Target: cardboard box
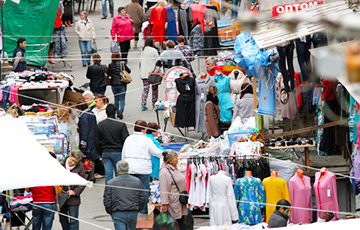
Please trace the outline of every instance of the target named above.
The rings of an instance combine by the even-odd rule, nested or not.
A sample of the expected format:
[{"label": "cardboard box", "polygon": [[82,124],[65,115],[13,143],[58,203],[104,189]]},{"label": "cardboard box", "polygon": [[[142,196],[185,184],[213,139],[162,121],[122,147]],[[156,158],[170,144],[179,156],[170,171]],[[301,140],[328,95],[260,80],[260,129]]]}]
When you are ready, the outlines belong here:
[{"label": "cardboard box", "polygon": [[174,113],[170,111],[170,113],[169,120],[171,124],[175,127],[177,127],[175,125],[175,121],[176,113]]},{"label": "cardboard box", "polygon": [[218,33],[220,42],[225,42],[235,40],[237,36],[238,35],[240,34],[240,30],[238,28],[234,27],[228,27],[224,28],[218,29]]},{"label": "cardboard box", "polygon": [[70,90],[65,90],[65,93],[63,99],[63,104],[65,100],[65,102],[71,102],[76,104],[79,100],[84,100],[83,96],[82,98],[82,93],[74,92]]}]

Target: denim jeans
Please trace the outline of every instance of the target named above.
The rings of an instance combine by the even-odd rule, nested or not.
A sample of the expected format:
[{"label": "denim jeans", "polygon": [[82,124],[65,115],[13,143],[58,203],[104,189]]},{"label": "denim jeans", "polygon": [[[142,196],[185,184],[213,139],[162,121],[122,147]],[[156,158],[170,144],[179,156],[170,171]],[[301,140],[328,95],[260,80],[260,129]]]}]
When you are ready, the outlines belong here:
[{"label": "denim jeans", "polygon": [[125,86],[112,86],[112,89],[114,96],[115,105],[117,109],[117,115],[124,112],[125,102],[125,97],[127,88],[126,84]]},{"label": "denim jeans", "polygon": [[[59,215],[60,222],[63,230],[79,230],[79,221],[62,215]],[[68,206],[66,203],[61,207],[60,212],[62,213],[73,217],[78,218],[79,212],[79,205],[72,206]]]},{"label": "denim jeans", "polygon": [[114,211],[116,212],[112,212],[111,216],[114,223],[115,229],[116,230],[135,230],[136,228],[137,218],[138,212],[136,211]]},{"label": "denim jeans", "polygon": [[[55,204],[53,203],[33,203],[37,205],[38,206],[33,206],[33,212],[32,210],[33,220],[33,230],[41,230],[39,229],[47,230],[51,230],[54,218],[54,212],[47,210],[47,209],[54,210],[55,210]],[[45,208],[47,208],[46,209],[42,209]]]},{"label": "denim jeans", "polygon": [[97,96],[99,94],[105,95],[106,87],[106,86],[102,87],[95,87],[97,88],[93,87],[90,87],[90,91],[93,92],[94,96]]},{"label": "denim jeans", "polygon": [[[277,50],[278,50],[280,56],[279,61],[279,67],[281,72],[283,76],[283,81],[285,89],[286,92],[290,92],[294,90],[295,87],[294,74],[293,60],[294,44],[292,40],[287,46],[277,46]],[[287,67],[289,68],[286,68],[286,61],[287,63]],[[290,82],[290,89],[289,86],[289,80]]]},{"label": "denim jeans", "polygon": [[115,176],[117,176],[117,170],[116,166],[117,162],[121,160],[122,154],[121,152],[103,152],[102,155],[102,160],[104,164],[105,170],[105,184],[107,184],[107,182],[113,178],[113,172],[115,172]]},{"label": "denim jeans", "polygon": [[4,108],[5,108],[9,100],[10,96],[9,92],[10,90],[10,86],[8,86],[4,88],[2,92],[3,93],[2,104],[1,106]]},{"label": "denim jeans", "polygon": [[146,191],[146,201],[145,205],[141,211],[141,213],[147,213],[147,204],[149,200],[149,196],[150,182],[150,174],[130,174],[140,179],[142,183],[144,188]]},{"label": "denim jeans", "polygon": [[232,0],[232,8],[233,6],[232,13],[232,18],[236,19],[238,16],[238,11],[241,4],[241,0]]},{"label": "denim jeans", "polygon": [[114,15],[114,2],[113,0],[102,0],[102,8],[103,16],[106,17],[107,17],[107,4],[106,6],[107,1],[109,1],[110,14]]},{"label": "denim jeans", "polygon": [[296,49],[298,61],[300,67],[302,79],[302,81],[308,81],[308,74],[309,74],[311,69],[310,58],[310,53],[309,49],[311,48],[311,38],[308,34],[308,36],[306,36],[306,42],[301,42],[299,38],[295,40],[296,44]]},{"label": "denim jeans", "polygon": [[91,56],[91,45],[92,41],[91,40],[87,41],[80,41],[79,39],[79,45],[81,52],[82,60],[82,64],[85,65],[88,63],[90,64]]}]

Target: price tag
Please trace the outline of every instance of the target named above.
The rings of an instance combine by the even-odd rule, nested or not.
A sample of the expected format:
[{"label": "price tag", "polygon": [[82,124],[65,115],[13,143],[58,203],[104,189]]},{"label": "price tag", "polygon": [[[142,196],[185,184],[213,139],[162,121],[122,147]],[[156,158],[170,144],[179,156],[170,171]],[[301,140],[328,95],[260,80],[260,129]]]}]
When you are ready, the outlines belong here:
[{"label": "price tag", "polygon": [[204,99],[205,98],[205,94],[203,93],[201,93],[201,99]]},{"label": "price tag", "polygon": [[331,197],[331,193],[330,189],[327,189],[327,196],[330,197]]}]

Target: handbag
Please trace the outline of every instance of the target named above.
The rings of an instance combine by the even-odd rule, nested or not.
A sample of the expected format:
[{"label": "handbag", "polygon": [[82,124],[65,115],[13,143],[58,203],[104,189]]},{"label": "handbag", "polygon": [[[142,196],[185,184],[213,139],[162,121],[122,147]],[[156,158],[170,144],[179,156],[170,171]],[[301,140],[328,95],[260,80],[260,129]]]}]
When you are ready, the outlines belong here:
[{"label": "handbag", "polygon": [[115,52],[119,52],[119,47],[117,41],[117,34],[115,34],[115,40],[112,40],[110,43],[110,49],[111,53]]},{"label": "handbag", "polygon": [[167,168],[174,182],[176,187],[180,194],[179,201],[181,204],[186,205],[188,204],[188,200],[189,198],[188,194],[186,190],[180,191],[180,190],[172,174],[168,168]]},{"label": "handbag", "polygon": [[91,53],[97,53],[97,46],[96,42],[92,42],[91,47],[92,51],[91,49]]},{"label": "handbag", "polygon": [[148,79],[151,85],[152,84],[161,84],[161,82],[163,78],[163,73],[161,71],[161,67],[158,67],[158,70],[156,70],[157,66],[155,66],[153,71],[151,71],[148,77]]},{"label": "handbag", "polygon": [[67,193],[67,191],[62,190],[61,193],[56,196],[56,207],[57,211],[60,211],[61,208],[69,198],[70,197]]},{"label": "handbag", "polygon": [[111,80],[107,74],[105,65],[102,65],[102,69],[107,83],[107,85],[111,85]]},{"label": "handbag", "polygon": [[131,76],[130,75],[126,70],[125,67],[125,65],[122,61],[120,64],[121,69],[120,73],[121,81],[122,82],[126,84],[129,84],[132,80]]}]

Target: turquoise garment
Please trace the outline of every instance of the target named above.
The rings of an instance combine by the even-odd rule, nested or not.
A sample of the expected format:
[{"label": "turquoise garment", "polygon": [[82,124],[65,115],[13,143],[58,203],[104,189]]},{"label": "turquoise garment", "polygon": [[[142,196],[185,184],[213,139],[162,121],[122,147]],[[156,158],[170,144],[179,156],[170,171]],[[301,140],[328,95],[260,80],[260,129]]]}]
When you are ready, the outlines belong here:
[{"label": "turquoise garment", "polygon": [[[151,172],[150,177],[152,177],[158,179],[159,179],[160,160],[159,158],[152,155],[151,154],[152,170],[152,174]],[[146,134],[146,136],[150,138],[153,141],[157,148],[158,148],[164,152],[168,150],[163,149],[158,140],[151,134]]]},{"label": "turquoise garment", "polygon": [[216,73],[213,78],[214,78],[216,87],[218,88],[218,95],[220,110],[220,120],[223,122],[231,122],[232,120],[232,114],[231,110],[234,106],[230,95],[230,78],[222,73],[221,76],[217,76]]},{"label": "turquoise garment", "polygon": [[252,177],[244,177],[238,179],[234,187],[234,192],[237,202],[239,202],[238,210],[239,216],[239,222],[244,223],[248,225],[254,225],[262,222],[261,213],[261,208],[266,206],[258,203],[266,203],[266,197],[263,185],[260,179]]},{"label": "turquoise garment", "polygon": [[[356,107],[356,101],[351,95],[350,97],[350,105],[349,122],[349,126],[351,126],[350,133],[350,141],[356,143],[358,135],[357,131],[357,127],[359,120],[359,114]],[[351,125],[350,123],[351,121]]]}]

